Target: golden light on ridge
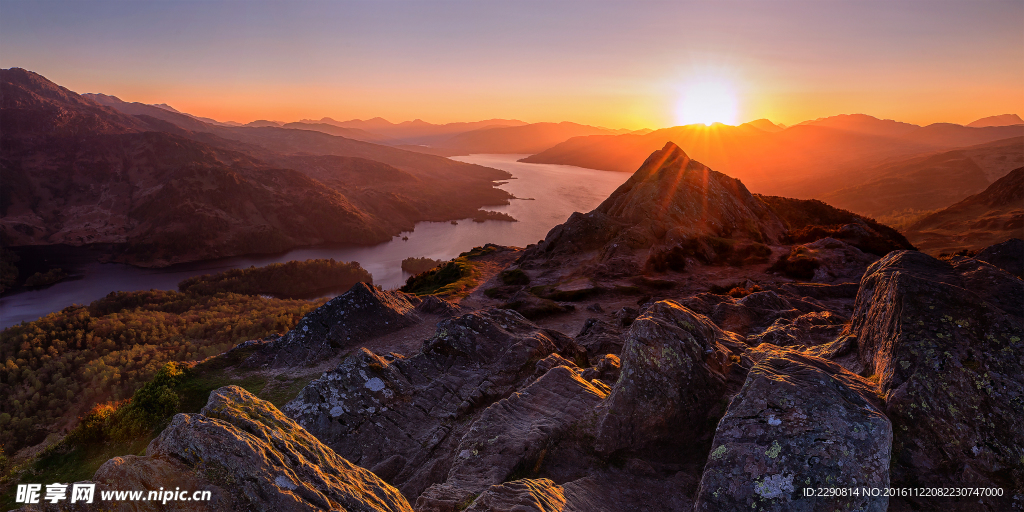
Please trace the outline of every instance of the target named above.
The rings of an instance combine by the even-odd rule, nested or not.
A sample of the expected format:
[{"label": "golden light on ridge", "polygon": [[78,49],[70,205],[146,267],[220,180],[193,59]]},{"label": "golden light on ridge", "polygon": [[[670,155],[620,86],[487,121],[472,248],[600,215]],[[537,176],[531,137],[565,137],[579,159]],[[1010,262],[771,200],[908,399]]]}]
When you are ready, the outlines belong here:
[{"label": "golden light on ridge", "polygon": [[676,106],[675,117],[677,125],[700,124],[711,125],[715,123],[721,123],[729,125],[737,125],[738,102],[735,90],[727,80],[704,79],[691,82],[683,87]]}]

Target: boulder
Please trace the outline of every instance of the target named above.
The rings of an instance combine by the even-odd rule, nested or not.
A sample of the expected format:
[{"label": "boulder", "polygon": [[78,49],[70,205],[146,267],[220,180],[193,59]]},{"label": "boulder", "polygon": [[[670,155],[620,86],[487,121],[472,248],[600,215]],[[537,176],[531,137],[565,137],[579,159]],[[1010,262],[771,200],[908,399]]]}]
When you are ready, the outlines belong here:
[{"label": "boulder", "polygon": [[631,474],[625,471],[613,469],[558,485],[548,478],[520,479],[489,487],[467,508],[467,512],[630,512],[638,511],[653,512],[690,512],[694,507],[685,490],[689,486],[689,477],[681,472],[668,478],[654,478],[647,476]]},{"label": "boulder", "polygon": [[1017,238],[1012,238],[1004,242],[990,246],[980,251],[975,257],[975,259],[989,263],[1009,273],[1018,277],[1024,278],[1024,240]]},{"label": "boulder", "polygon": [[645,310],[630,326],[621,356],[621,373],[608,398],[600,407],[595,446],[598,452],[609,454],[619,450],[636,450],[662,442],[692,441],[708,430],[708,414],[723,396],[730,371],[736,363],[730,356],[744,346],[738,336],[724,332],[706,317],[695,313],[673,301],[660,301]]},{"label": "boulder", "polygon": [[416,511],[451,512],[492,485],[499,484],[516,470],[529,469],[542,462],[548,445],[574,423],[592,411],[607,395],[607,391],[584,380],[578,367],[558,366],[548,371],[540,378],[525,388],[489,406],[473,424],[461,440],[456,451],[457,456],[445,482],[431,486],[416,500]]},{"label": "boulder", "polygon": [[755,346],[761,343],[770,343],[777,346],[815,346],[833,341],[842,331],[845,327],[845,318],[827,311],[804,314],[792,320],[785,318],[779,318],[763,332],[748,338],[749,343]]},{"label": "boulder", "polygon": [[[415,306],[421,302],[420,298],[400,292],[383,291],[365,283],[357,283],[348,292],[333,299],[303,317],[295,327],[280,338],[267,344],[243,363],[249,367],[287,367],[314,365],[378,336],[396,331],[423,321],[421,315],[415,311]],[[444,305],[432,300],[428,309],[440,311],[445,309]]]},{"label": "boulder", "polygon": [[607,354],[620,354],[623,344],[622,331],[619,327],[598,318],[588,318],[575,338],[576,342],[586,350],[589,357],[597,359]]},{"label": "boulder", "polygon": [[[1024,309],[1024,282],[984,262],[970,259],[951,264],[915,251],[893,252],[870,267],[862,280],[850,331],[857,339],[857,355],[866,375],[875,375],[885,399],[885,411],[894,424],[893,479],[897,485],[962,485],[1024,489],[1024,381]],[[1008,510],[1009,501],[964,499],[983,510]],[[942,509],[940,504],[922,497],[915,506]]]},{"label": "boulder", "polygon": [[537,362],[554,353],[563,353],[571,361],[581,350],[569,337],[555,331],[540,328],[514,311],[490,308],[439,322],[435,335],[424,342],[419,353],[411,357],[388,361],[364,349],[347,358],[339,366],[308,385],[283,409],[287,414],[344,457],[372,470],[408,496],[417,496],[429,486],[446,480],[459,452],[458,447],[473,421],[489,406],[520,389],[533,379]]},{"label": "boulder", "polygon": [[843,241],[831,237],[827,237],[812,242],[793,246],[788,254],[784,255],[767,270],[779,272],[791,278],[822,283],[830,283],[838,281],[859,279],[869,265],[876,260],[877,256],[863,252],[858,248]]},{"label": "boulder", "polygon": [[889,504],[886,497],[862,496],[807,497],[803,492],[805,488],[870,487],[883,488],[889,485],[888,469],[892,436],[891,424],[875,405],[874,389],[869,382],[827,361],[784,350],[762,351],[762,360],[751,369],[742,388],[732,400],[725,415],[719,423],[696,498],[696,510],[847,511],[884,512]]},{"label": "boulder", "polygon": [[64,501],[45,510],[96,510],[101,490],[146,491],[178,488],[189,491],[189,497],[196,491],[210,491],[212,501],[128,501],[104,503],[103,510],[161,511],[166,510],[253,511],[295,511],[340,510],[371,512],[411,512],[412,508],[400,493],[370,472],[345,460],[267,402],[236,386],[229,386],[213,391],[207,404],[199,414],[177,414],[159,436],[150,443],[144,456],[131,455],[110,459],[97,470],[93,478],[97,485],[93,506],[76,506]]},{"label": "boulder", "polygon": [[728,297],[712,308],[710,316],[720,328],[742,335],[756,334],[762,332],[779,319],[795,319],[801,315],[801,311],[797,309],[787,300],[781,297],[773,291],[763,291],[750,294],[738,300],[733,300]]}]

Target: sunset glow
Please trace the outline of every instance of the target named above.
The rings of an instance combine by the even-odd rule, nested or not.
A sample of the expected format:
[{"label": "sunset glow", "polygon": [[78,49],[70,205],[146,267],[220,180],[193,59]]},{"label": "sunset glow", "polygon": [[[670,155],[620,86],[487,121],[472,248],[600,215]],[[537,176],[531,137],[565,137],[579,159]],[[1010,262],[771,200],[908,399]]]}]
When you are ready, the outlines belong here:
[{"label": "sunset glow", "polygon": [[738,102],[734,88],[728,82],[720,80],[705,80],[694,82],[686,86],[681,93],[676,109],[676,121],[677,125],[700,124],[710,125],[717,123],[732,125],[737,124],[738,108]]},{"label": "sunset glow", "polygon": [[[599,126],[634,129],[667,127],[684,122],[744,122],[763,117],[787,125],[825,116],[854,112],[924,125],[936,122],[968,123],[982,116],[1021,111],[1023,46],[1020,41],[1021,2],[960,2],[934,8],[923,2],[745,2],[726,8],[717,3],[678,2],[640,8],[627,2],[549,2],[526,9],[496,2],[246,2],[243,10],[234,2],[28,2],[1,0],[0,31],[4,36],[0,67],[18,66],[36,71],[77,92],[103,92],[131,101],[168,104],[182,111],[226,121],[377,118],[398,122],[419,118],[434,123],[500,118],[536,122],[565,120]],[[722,93],[723,73],[737,91]]]}]

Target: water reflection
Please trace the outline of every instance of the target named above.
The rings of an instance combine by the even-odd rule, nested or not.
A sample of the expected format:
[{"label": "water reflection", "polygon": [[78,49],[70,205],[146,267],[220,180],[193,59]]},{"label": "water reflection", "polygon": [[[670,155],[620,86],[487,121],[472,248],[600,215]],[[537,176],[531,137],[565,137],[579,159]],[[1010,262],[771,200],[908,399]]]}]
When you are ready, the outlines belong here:
[{"label": "water reflection", "polygon": [[520,221],[513,223],[496,221],[476,222],[461,220],[456,225],[449,222],[419,222],[412,231],[397,235],[391,241],[368,247],[341,247],[323,246],[296,249],[282,254],[232,258],[179,265],[161,269],[144,269],[121,264],[103,264],[96,262],[96,255],[82,250],[47,252],[50,263],[68,270],[75,278],[42,290],[21,292],[0,298],[0,328],[30,320],[73,304],[87,304],[113,291],[158,289],[173,290],[181,280],[192,276],[222,271],[228,269],[315,258],[333,258],[339,261],[357,261],[373,275],[374,282],[388,289],[400,287],[409,276],[400,269],[401,261],[408,257],[424,257],[446,260],[472,248],[489,242],[503,245],[524,246],[542,239],[552,227],[562,222],[574,211],[586,212],[594,208],[627,178],[628,174],[603,171],[561,165],[520,163],[515,160],[526,155],[470,155],[453,159],[509,171],[515,177],[499,187],[519,197],[508,205],[489,209],[508,213]]}]

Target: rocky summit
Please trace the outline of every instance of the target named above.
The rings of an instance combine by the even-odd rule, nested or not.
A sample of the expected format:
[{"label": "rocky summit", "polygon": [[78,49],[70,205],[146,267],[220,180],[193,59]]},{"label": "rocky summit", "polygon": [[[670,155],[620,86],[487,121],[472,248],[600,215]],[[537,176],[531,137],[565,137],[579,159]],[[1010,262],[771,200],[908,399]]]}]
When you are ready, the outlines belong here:
[{"label": "rocky summit", "polygon": [[[593,212],[577,214],[526,249],[498,248],[473,260],[480,283],[462,291],[457,302],[358,285],[309,314],[289,334],[223,355],[225,371],[278,372],[312,368],[319,374],[279,410],[236,386],[215,390],[201,413],[177,415],[141,456],[115,457],[92,478],[105,488],[177,486],[212,490],[210,509],[264,510],[577,511],[1006,511],[1024,507],[1024,309],[1021,242],[1009,241],[977,253],[939,259],[919,252],[891,228],[823,203],[750,194],[741,182],[712,171],[671,144],[653,154],[629,181]],[[885,489],[990,489],[968,497],[887,495]]]}]

